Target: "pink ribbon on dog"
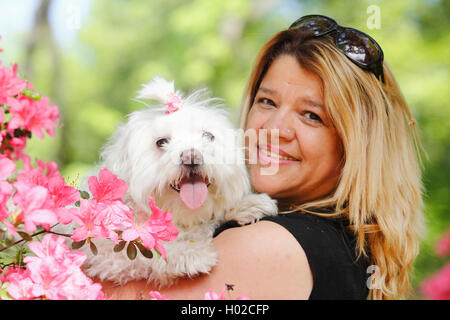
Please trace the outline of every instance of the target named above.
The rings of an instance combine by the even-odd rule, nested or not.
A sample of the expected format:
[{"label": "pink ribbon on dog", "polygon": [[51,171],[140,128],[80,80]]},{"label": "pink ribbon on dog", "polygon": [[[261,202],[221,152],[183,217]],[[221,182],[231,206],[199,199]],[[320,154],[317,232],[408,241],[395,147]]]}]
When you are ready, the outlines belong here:
[{"label": "pink ribbon on dog", "polygon": [[166,103],[167,109],[164,113],[169,114],[178,110],[183,106],[183,100],[179,96],[174,93],[170,93],[169,96],[169,101]]}]

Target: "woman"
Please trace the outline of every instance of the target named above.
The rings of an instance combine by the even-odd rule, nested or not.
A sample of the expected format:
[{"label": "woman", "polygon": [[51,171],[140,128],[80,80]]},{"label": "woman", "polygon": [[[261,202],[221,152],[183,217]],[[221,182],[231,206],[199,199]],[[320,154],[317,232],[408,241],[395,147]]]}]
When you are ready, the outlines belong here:
[{"label": "woman", "polygon": [[[214,242],[219,254],[219,262],[209,275],[183,280],[174,286],[160,291],[170,299],[202,299],[206,291],[213,290],[219,293],[225,283],[234,285],[234,292],[243,294],[252,299],[386,299],[406,298],[409,292],[411,267],[418,252],[419,237],[423,226],[420,171],[417,156],[419,142],[414,126],[415,122],[379,46],[372,38],[357,30],[338,26],[335,21],[327,17],[315,15],[300,18],[287,30],[279,32],[262,48],[252,72],[244,95],[241,113],[241,127],[258,133],[267,131],[269,138],[248,144],[248,152],[257,151],[257,162],[248,164],[252,185],[256,191],[266,193],[278,200],[281,215],[236,229],[228,225],[217,230]],[[106,294],[111,298],[147,298],[151,288],[142,280],[115,288],[109,283],[103,283]],[[262,174],[264,168],[278,166],[273,175]],[[276,135],[279,145],[267,144]]]}]

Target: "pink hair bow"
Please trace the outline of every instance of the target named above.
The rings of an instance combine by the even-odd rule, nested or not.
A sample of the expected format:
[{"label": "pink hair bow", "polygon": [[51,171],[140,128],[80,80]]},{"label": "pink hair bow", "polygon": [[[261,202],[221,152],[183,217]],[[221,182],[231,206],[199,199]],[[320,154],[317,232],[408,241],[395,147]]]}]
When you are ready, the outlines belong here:
[{"label": "pink hair bow", "polygon": [[138,93],[137,98],[151,99],[159,101],[167,107],[167,110],[164,112],[167,114],[177,111],[183,106],[183,100],[180,93],[175,91],[174,86],[174,81],[170,82],[160,77],[156,76],[148,84],[144,84],[142,89]]}]

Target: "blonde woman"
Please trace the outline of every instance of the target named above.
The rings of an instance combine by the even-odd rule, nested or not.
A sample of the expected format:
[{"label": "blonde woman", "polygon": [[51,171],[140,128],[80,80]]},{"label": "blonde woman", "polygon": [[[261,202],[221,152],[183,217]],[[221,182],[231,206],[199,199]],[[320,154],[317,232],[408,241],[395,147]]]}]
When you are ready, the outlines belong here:
[{"label": "blonde woman", "polygon": [[[318,15],[300,17],[290,28],[275,35],[265,44],[258,56],[245,90],[241,112],[241,127],[258,133],[267,131],[268,139],[249,142],[248,151],[257,153],[257,162],[248,164],[252,185],[256,191],[267,193],[278,201],[281,214],[244,227],[224,226],[216,231],[214,242],[219,254],[219,262],[209,275],[183,280],[173,287],[161,290],[169,299],[202,299],[206,291],[213,290],[219,293],[225,283],[234,285],[234,291],[255,299],[398,299],[408,297],[413,262],[419,251],[419,237],[423,229],[421,177],[417,148],[420,144],[416,133],[415,122],[378,44],[366,34],[354,29],[341,27],[333,19]],[[115,288],[109,283],[102,283],[107,296],[113,299],[132,299],[145,297],[152,288],[144,281],[139,281]],[[273,165],[277,166],[276,173],[262,174],[263,169]],[[278,144],[267,143],[276,135]]]}]

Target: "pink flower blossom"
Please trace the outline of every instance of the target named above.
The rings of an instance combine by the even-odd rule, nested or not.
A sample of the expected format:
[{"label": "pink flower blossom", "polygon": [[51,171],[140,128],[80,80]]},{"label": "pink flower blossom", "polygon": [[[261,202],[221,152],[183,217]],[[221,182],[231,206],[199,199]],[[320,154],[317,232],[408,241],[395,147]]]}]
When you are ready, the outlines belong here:
[{"label": "pink flower blossom", "polygon": [[0,146],[0,150],[6,157],[15,161],[18,160],[22,160],[25,168],[31,168],[31,161],[30,157],[26,154],[24,152],[26,146],[26,142],[27,138],[25,137],[19,137],[21,138],[14,137],[6,139],[7,135],[8,137],[8,132],[0,131],[1,139],[2,144]]},{"label": "pink flower blossom", "polygon": [[0,222],[4,222],[4,219],[9,215],[8,211],[6,207],[6,203],[12,194],[13,190],[12,186],[9,182],[5,181],[15,170],[15,165],[13,161],[1,155],[0,156]]},{"label": "pink flower blossom", "polygon": [[225,285],[221,291],[220,295],[219,295],[214,291],[212,291],[212,290],[205,293],[204,300],[226,300],[225,296],[224,295],[226,288],[226,286]]},{"label": "pink flower blossom", "polygon": [[106,168],[103,168],[99,173],[99,177],[92,176],[88,179],[89,189],[92,194],[94,198],[97,202],[109,202],[113,201],[122,200],[122,196],[127,192],[127,186],[126,182],[118,178]]},{"label": "pink flower blossom", "polygon": [[30,131],[38,137],[42,139],[44,136],[43,130],[47,131],[50,136],[54,136],[54,124],[59,121],[59,113],[58,108],[54,105],[49,105],[49,97],[43,97],[39,100],[34,100],[25,96],[19,96],[18,101],[19,103],[12,106],[10,111],[13,116],[8,125],[8,130],[13,130],[17,128],[22,128]]},{"label": "pink flower blossom", "polygon": [[154,236],[155,231],[157,231],[151,224],[150,220],[147,220],[144,224],[140,224],[134,223],[130,227],[125,229],[122,234],[122,239],[126,241],[133,241],[137,239],[140,239],[145,247],[150,250],[154,248],[156,243],[156,240]]},{"label": "pink flower blossom", "polygon": [[158,207],[156,205],[153,198],[149,196],[149,205],[152,212],[150,219],[152,226],[159,227],[158,230],[154,236],[156,240],[155,249],[166,259],[166,252],[163,246],[160,241],[164,241],[168,242],[176,239],[178,235],[178,232],[175,226],[172,222],[173,216],[167,211],[163,211]]},{"label": "pink flower blossom", "polygon": [[0,60],[0,105],[4,104],[9,106],[13,105],[17,105],[15,100],[15,96],[19,94],[25,89],[27,85],[26,81],[20,78],[17,78],[17,64],[14,64],[12,70],[2,65]]},{"label": "pink flower blossom", "polygon": [[440,239],[437,243],[436,248],[436,252],[439,257],[444,257],[450,253],[450,230],[449,228],[446,232]]},{"label": "pink flower blossom", "polygon": [[46,188],[39,186],[31,186],[17,181],[14,186],[18,192],[13,197],[15,204],[19,206],[22,210],[20,217],[24,222],[26,231],[31,232],[35,231],[37,225],[40,225],[49,231],[50,226],[58,222],[56,215],[51,209],[51,206],[49,202],[49,196],[48,191]]},{"label": "pink flower blossom", "polygon": [[[228,286],[224,286],[221,291],[220,295],[213,291],[212,290],[205,293],[205,295],[204,299],[207,300],[226,300],[225,296],[224,294],[227,287]],[[238,300],[249,300],[249,298],[244,295],[240,295],[235,299]]]},{"label": "pink flower blossom", "polygon": [[429,298],[433,300],[450,300],[450,262],[439,271],[435,274],[426,279],[422,284],[421,289],[422,293]]},{"label": "pink flower blossom", "polygon": [[33,296],[38,297],[43,297],[54,300],[65,299],[101,299],[104,297],[99,284],[95,284],[83,274],[80,267],[86,258],[84,252],[71,252],[64,242],[64,238],[55,236],[51,234],[46,234],[41,242],[33,242],[29,243],[29,248],[37,255],[34,257],[28,256],[24,258],[30,278],[34,284],[31,291]]},{"label": "pink flower blossom", "polygon": [[167,211],[163,211],[155,205],[153,198],[149,196],[149,205],[152,212],[149,218],[141,222],[145,217],[139,216],[141,214],[136,213],[137,216],[130,218],[130,226],[125,228],[122,234],[122,239],[126,241],[132,241],[138,239],[140,239],[145,247],[150,250],[154,248],[160,253],[164,259],[167,255],[161,241],[174,241],[178,235],[178,232],[173,224],[171,223],[172,219],[172,215]]},{"label": "pink flower blossom", "polygon": [[44,162],[39,160],[37,161],[38,167],[27,170],[20,170],[17,179],[18,183],[30,186],[40,186],[47,189],[49,197],[47,205],[48,209],[53,211],[59,222],[66,224],[71,222],[77,208],[66,208],[67,206],[72,205],[81,197],[77,189],[67,185],[64,179],[60,175],[56,163],[52,162]]},{"label": "pink flower blossom", "polygon": [[9,282],[7,289],[8,294],[14,299],[19,300],[29,300],[35,298],[32,291],[34,284],[32,280],[30,279],[30,275],[29,270],[25,270],[19,267],[15,268],[10,267],[6,271],[5,276],[3,282]]},{"label": "pink flower blossom", "polygon": [[168,300],[165,295],[164,295],[157,291],[150,291],[149,294],[153,299],[151,300]]},{"label": "pink flower blossom", "polygon": [[106,216],[107,212],[104,204],[100,204],[93,200],[85,200],[83,198],[80,202],[80,206],[79,210],[74,217],[73,221],[80,225],[77,229],[75,229],[71,238],[72,240],[78,242],[90,238],[109,238],[111,235],[111,231],[108,227],[107,222],[109,222]]}]

